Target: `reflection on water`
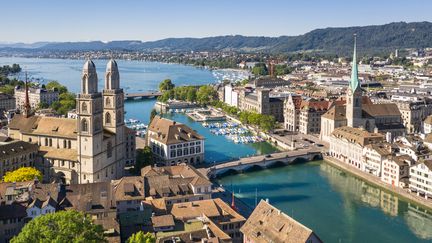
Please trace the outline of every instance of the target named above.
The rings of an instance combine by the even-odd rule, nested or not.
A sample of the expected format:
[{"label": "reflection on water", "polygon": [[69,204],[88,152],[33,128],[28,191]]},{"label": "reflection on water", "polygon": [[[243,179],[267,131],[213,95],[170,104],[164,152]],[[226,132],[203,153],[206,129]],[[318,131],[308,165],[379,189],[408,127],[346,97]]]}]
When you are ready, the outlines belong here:
[{"label": "reflection on water", "polygon": [[[323,176],[327,177],[330,185],[342,194],[344,200],[345,208],[349,210],[355,207],[355,201],[358,200],[374,208],[378,208],[383,212],[388,215],[395,217],[402,214],[410,230],[419,238],[427,240],[432,240],[432,214],[426,210],[421,208],[418,206],[401,200],[395,195],[382,190],[379,188],[372,186],[364,181],[352,176],[349,176],[344,172],[323,162],[320,166],[320,171]],[[351,212],[346,215],[352,215]]]}]

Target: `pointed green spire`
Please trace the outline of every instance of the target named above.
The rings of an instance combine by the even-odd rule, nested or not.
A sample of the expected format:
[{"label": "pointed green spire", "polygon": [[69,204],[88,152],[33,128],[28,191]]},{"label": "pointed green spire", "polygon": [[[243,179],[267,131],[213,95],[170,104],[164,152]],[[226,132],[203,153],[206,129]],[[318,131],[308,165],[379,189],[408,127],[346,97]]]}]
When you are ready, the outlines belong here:
[{"label": "pointed green spire", "polygon": [[356,59],[356,33],[354,36],[354,48],[352,66],[352,71],[350,85],[351,90],[354,92],[360,85],[358,78],[358,69]]}]

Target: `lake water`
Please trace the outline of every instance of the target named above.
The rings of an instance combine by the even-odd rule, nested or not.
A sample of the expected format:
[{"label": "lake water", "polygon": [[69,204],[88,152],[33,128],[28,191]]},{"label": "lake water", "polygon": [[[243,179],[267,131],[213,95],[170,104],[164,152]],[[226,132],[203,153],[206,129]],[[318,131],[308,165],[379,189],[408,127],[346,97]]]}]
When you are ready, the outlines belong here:
[{"label": "lake water", "polygon": [[[121,81],[121,86],[128,92],[153,90],[157,90],[160,82],[165,79],[172,79],[173,83],[178,86],[183,85],[199,85],[213,83],[223,77],[242,77],[237,75],[225,75],[223,70],[213,71],[206,69],[183,65],[152,62],[133,61],[117,60]],[[33,80],[40,79],[42,84],[50,80],[57,80],[61,83],[67,86],[70,91],[75,92],[79,92],[80,88],[80,79],[84,60],[54,59],[18,58],[0,57],[0,65],[4,65],[18,63],[28,74]],[[217,136],[210,133],[209,129],[202,127],[201,124],[193,121],[183,114],[176,114],[174,115],[167,115],[167,117],[190,126],[206,138],[205,145],[205,161],[209,163],[220,162],[253,155],[274,152],[276,148],[267,143],[245,144],[236,144],[222,136]],[[148,124],[150,112],[156,101],[152,99],[150,100],[129,100],[125,102],[126,119],[132,118]],[[99,90],[103,89],[103,81],[107,60],[93,60],[96,66],[99,80]]]},{"label": "lake water", "polygon": [[[271,203],[299,221],[316,231],[325,242],[432,242],[432,216],[424,210],[399,199],[337,169],[321,162],[310,163],[223,177],[218,181],[229,189],[232,189],[252,207],[255,203],[255,189],[259,198],[268,198]],[[121,83],[126,92],[157,89],[160,81],[170,77],[176,85],[195,84],[204,84],[215,82],[216,78],[211,71],[182,65],[118,60],[121,78]],[[64,84],[73,92],[79,91],[80,79],[83,60],[4,58],[0,57],[0,65],[19,63],[34,78],[43,78],[47,80],[57,80]],[[275,149],[267,143],[253,144],[235,144],[221,136],[216,136],[210,133],[208,129],[193,121],[181,114],[169,114],[168,117],[188,125],[206,137],[206,159],[208,163],[218,162],[243,156],[270,152]],[[154,100],[126,101],[126,117],[138,119],[147,124],[149,118],[149,114],[154,104]],[[106,60],[94,60],[100,79],[99,85],[102,90],[102,80],[105,70]]]},{"label": "lake water", "polygon": [[432,215],[414,205],[400,199],[396,196],[386,192],[321,161],[317,161],[278,168],[227,176],[218,180],[224,187],[235,192],[237,196],[251,206],[255,206],[255,196],[257,191],[258,199],[269,199],[269,202],[287,214],[315,231],[324,242],[377,242],[382,243],[387,242],[391,243],[398,242],[432,242]]}]

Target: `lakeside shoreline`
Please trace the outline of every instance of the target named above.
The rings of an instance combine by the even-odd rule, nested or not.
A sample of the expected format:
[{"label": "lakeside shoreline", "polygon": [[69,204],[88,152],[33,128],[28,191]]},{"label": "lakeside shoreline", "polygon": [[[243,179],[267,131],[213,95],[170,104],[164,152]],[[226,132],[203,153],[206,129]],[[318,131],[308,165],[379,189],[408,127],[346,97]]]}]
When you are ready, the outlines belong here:
[{"label": "lakeside shoreline", "polygon": [[384,182],[378,177],[375,176],[356,169],[337,160],[333,158],[327,156],[323,156],[323,161],[337,168],[354,176],[354,177],[358,178],[379,188],[395,195],[402,198],[407,201],[413,203],[426,209],[430,211],[432,210],[432,201],[428,201],[426,198],[419,197],[410,193],[404,189],[398,187],[394,187]]}]

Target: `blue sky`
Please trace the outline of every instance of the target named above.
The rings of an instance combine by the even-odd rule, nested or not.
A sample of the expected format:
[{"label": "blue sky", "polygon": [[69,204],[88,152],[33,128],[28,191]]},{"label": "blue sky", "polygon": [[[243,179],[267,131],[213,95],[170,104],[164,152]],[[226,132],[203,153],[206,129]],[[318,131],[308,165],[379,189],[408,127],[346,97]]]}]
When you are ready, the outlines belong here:
[{"label": "blue sky", "polygon": [[410,22],[419,21],[432,21],[432,1],[423,0],[360,0],[356,1],[346,0],[299,0],[295,1],[289,0],[170,0],[69,0],[0,0],[1,12],[0,18],[3,28],[0,38],[0,42],[23,42],[27,43],[39,41],[142,40],[154,40],[171,37],[200,37],[238,34],[252,36],[273,36],[302,34],[317,28],[371,25],[402,21]]}]

